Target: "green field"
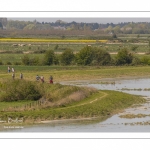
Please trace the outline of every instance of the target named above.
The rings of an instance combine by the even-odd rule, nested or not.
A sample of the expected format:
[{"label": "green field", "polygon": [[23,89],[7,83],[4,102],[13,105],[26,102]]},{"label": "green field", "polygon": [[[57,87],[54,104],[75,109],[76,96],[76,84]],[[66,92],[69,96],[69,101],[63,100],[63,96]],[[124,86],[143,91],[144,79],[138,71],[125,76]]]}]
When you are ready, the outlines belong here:
[{"label": "green field", "polygon": [[[45,77],[45,81],[48,82],[49,80],[49,76],[52,75],[53,75],[54,79],[54,82],[77,80],[92,80],[106,78],[115,78],[136,77],[134,78],[142,76],[143,77],[149,77],[150,75],[150,67],[148,66],[125,66],[119,67],[121,66],[113,67],[101,67],[77,66],[12,66],[15,68],[16,72],[16,78],[19,78],[20,73],[22,72],[24,75],[24,79],[34,81],[37,74],[39,75],[43,75]],[[0,80],[3,80],[3,78],[7,79],[11,79],[11,74],[7,73],[7,66],[2,65],[1,67],[0,65]]]},{"label": "green field", "polygon": [[[85,43],[81,44],[80,43],[76,44],[63,44],[59,43],[51,44],[35,43],[30,45],[30,46],[26,44],[22,47],[20,46],[14,47],[16,46],[11,46],[14,44],[6,43],[0,43],[0,51],[1,53],[5,51],[12,51],[17,53],[17,51],[22,52],[31,52],[29,53],[36,51],[52,49],[55,49],[55,52],[64,52],[62,51],[66,48],[70,48],[74,51],[77,52],[87,45],[89,45]],[[135,46],[137,46],[136,52],[147,52],[149,49],[148,42],[146,43],[113,43],[93,44],[89,44],[92,46],[96,47],[100,47],[104,49],[109,52],[118,52],[119,49],[124,47],[132,51],[132,47]],[[58,48],[56,50],[55,47],[57,44],[58,46]]]},{"label": "green field", "polygon": [[[61,85],[58,83],[65,81],[91,80],[107,78],[127,78],[150,77],[150,69],[149,65],[137,66],[79,66],[75,65],[65,66],[58,65],[44,66],[24,66],[21,64],[22,58],[26,54],[31,58],[38,57],[41,62],[44,57],[44,52],[50,49],[54,49],[54,52],[58,54],[62,53],[68,47],[72,49],[74,53],[75,53],[82,49],[86,44],[81,43],[75,44],[63,43],[52,44],[44,43],[39,43],[35,42],[30,45],[26,43],[24,46],[11,46],[17,43],[4,42],[0,42],[0,59],[4,64],[0,66],[0,84],[1,88],[0,95],[0,118],[6,119],[9,117],[15,118],[18,117],[23,117],[25,121],[29,123],[36,122],[43,120],[67,119],[76,118],[99,117],[109,117],[114,114],[117,113],[125,108],[132,106],[134,104],[145,102],[143,98],[120,92],[110,91],[92,90],[88,88],[78,88],[75,86],[70,87]],[[146,56],[149,60],[150,55],[139,55],[138,52],[148,53],[149,47],[148,43],[145,37],[144,41],[138,43],[126,42],[110,41],[107,43],[99,43],[91,44],[91,46],[101,47],[109,53],[116,52],[110,55],[115,58],[117,52],[122,48],[126,48],[139,58]],[[36,93],[32,93],[32,91],[27,91],[31,97],[25,97],[26,89],[30,89],[30,86],[26,88],[22,82],[19,76],[22,72],[24,77],[23,81],[26,81],[30,83],[32,88],[34,87],[38,92],[40,98],[44,99],[47,103],[43,105],[40,99],[32,99],[32,96]],[[7,68],[10,61],[10,68],[15,67],[15,79],[13,83],[12,79],[12,74],[7,72]],[[36,83],[36,75],[44,76],[45,80],[44,85],[40,81]],[[54,79],[54,84],[52,85],[49,84],[49,78],[51,74]],[[133,46],[136,46],[136,50],[133,50]],[[15,62],[19,62],[19,65],[15,65]],[[10,95],[6,93],[6,92],[10,90]],[[12,95],[17,99],[11,99]],[[13,92],[11,94],[11,89],[15,91]],[[131,37],[126,37],[126,40]],[[24,44],[23,42],[18,44]],[[10,96],[10,99],[6,96]],[[26,82],[24,82],[27,86]],[[24,89],[21,91],[19,90]]]},{"label": "green field", "polygon": [[[90,40],[83,40],[85,39],[79,40],[76,36],[76,38],[72,40],[70,36],[66,39],[60,39],[38,38],[37,39],[33,38],[13,38],[0,38],[0,51],[1,53],[5,51],[10,52],[8,51],[17,52],[31,52],[29,53],[36,51],[36,52],[44,50],[53,49],[56,51],[54,52],[64,52],[62,51],[66,48],[70,48],[75,52],[77,52],[87,45],[90,45],[96,47],[100,47],[104,49],[109,52],[118,52],[119,49],[124,47],[132,51],[134,46],[136,46],[136,48],[135,52],[145,52],[149,51],[149,34],[141,34],[140,37],[137,38],[138,35],[131,34],[127,35],[129,34],[122,35],[120,34],[117,39],[107,40],[94,40],[88,39]],[[55,48],[57,44],[58,46],[59,47]]]},{"label": "green field", "polygon": [[[95,42],[97,40],[93,40],[94,42],[90,43],[90,40],[79,40],[75,38],[74,40],[69,39],[59,40],[61,39],[56,39],[53,41],[57,40],[57,42],[49,42],[54,40],[52,39],[41,39],[43,38],[35,39],[27,39],[12,38],[10,39],[6,38],[1,38],[0,41],[0,62],[5,65],[17,65],[15,64],[21,65],[22,63],[22,59],[25,55],[29,55],[30,59],[34,58],[33,59],[37,58],[38,60],[37,66],[38,65],[42,65],[43,59],[46,51],[50,50],[54,50],[55,54],[59,55],[63,53],[68,48],[72,49],[73,53],[75,54],[77,53],[86,46],[88,45],[94,47],[100,48],[109,53],[114,60],[116,56],[119,51],[120,50],[125,48],[135,56],[139,58],[140,59],[145,56],[149,59],[150,59],[149,55],[147,55],[150,51],[150,47],[148,37],[149,39],[149,35],[141,35],[137,38],[138,35],[123,35],[119,34],[117,39],[108,40],[105,42]],[[147,59],[146,65],[147,64],[149,64]],[[68,42],[69,40],[73,42]]]}]

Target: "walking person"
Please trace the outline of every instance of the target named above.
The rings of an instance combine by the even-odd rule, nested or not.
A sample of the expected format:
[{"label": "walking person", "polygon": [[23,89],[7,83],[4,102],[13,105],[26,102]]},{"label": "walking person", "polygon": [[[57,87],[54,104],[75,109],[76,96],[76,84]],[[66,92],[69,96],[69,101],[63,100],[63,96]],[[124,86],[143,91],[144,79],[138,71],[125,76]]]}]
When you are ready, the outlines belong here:
[{"label": "walking person", "polygon": [[53,78],[54,77],[50,76],[50,84],[53,84]]},{"label": "walking person", "polygon": [[13,71],[12,75],[12,79],[16,78],[15,77],[15,73]]},{"label": "walking person", "polygon": [[8,73],[10,73],[10,67],[8,65]]},{"label": "walking person", "polygon": [[12,71],[14,74],[15,71],[13,67],[12,66]]},{"label": "walking person", "polygon": [[44,76],[41,76],[41,82],[44,83]]},{"label": "walking person", "polygon": [[20,79],[23,79],[23,75],[24,74],[20,73]]},{"label": "walking person", "polygon": [[36,78],[37,81],[41,78],[37,75]]}]

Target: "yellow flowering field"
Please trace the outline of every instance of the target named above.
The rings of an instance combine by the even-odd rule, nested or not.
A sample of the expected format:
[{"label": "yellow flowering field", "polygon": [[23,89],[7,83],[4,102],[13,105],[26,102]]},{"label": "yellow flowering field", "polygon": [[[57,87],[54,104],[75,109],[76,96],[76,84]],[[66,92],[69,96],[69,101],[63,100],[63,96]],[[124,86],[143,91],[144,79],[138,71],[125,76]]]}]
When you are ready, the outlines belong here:
[{"label": "yellow flowering field", "polygon": [[60,43],[58,42],[71,43],[92,43],[101,42],[105,43],[108,41],[106,40],[66,40],[52,39],[44,39],[40,38],[42,39],[30,38],[32,39],[24,38],[0,38],[0,42],[56,42]]}]

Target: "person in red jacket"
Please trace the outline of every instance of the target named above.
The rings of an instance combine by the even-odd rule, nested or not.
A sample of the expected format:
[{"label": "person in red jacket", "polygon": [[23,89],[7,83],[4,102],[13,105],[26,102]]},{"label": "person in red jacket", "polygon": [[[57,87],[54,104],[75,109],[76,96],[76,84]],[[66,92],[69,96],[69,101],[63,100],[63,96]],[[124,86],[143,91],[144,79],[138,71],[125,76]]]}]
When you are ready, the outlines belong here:
[{"label": "person in red jacket", "polygon": [[50,76],[50,84],[53,84],[53,78],[54,77]]}]

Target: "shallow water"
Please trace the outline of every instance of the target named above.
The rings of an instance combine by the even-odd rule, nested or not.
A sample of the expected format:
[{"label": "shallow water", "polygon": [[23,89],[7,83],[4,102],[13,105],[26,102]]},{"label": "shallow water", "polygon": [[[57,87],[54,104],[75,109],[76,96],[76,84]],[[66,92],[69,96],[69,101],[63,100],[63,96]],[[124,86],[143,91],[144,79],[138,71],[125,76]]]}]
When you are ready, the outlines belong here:
[{"label": "shallow water", "polygon": [[[150,113],[150,90],[146,91],[144,90],[150,88],[150,81],[149,77],[144,79],[132,79],[128,80],[110,79],[97,80],[93,81],[68,82],[63,82],[60,84],[65,84],[83,86],[88,86],[103,90],[113,90],[120,91],[132,94],[144,96],[147,100],[147,103],[143,104],[140,106],[131,108],[124,110],[124,112],[117,114],[111,117],[104,121],[100,122],[100,120],[99,119],[95,120],[91,120],[71,121],[60,121],[52,122],[44,124],[37,125],[25,127],[18,129],[4,129],[3,132],[149,132],[150,130],[150,116],[139,118],[131,118],[133,119],[122,118],[118,117],[123,114],[145,114],[149,115]],[[125,90],[122,89],[127,89]]]},{"label": "shallow water", "polygon": [[[73,82],[74,81],[68,82],[63,82],[60,84],[66,84],[66,83],[70,85],[85,86],[92,87],[103,90],[112,90],[121,91],[132,94],[139,95],[143,96],[150,97],[150,79],[148,78],[144,78],[146,79],[127,79],[129,80],[125,79],[120,80],[118,79],[103,79],[91,81],[87,81]],[[146,91],[146,89],[149,89],[149,91]]]}]

